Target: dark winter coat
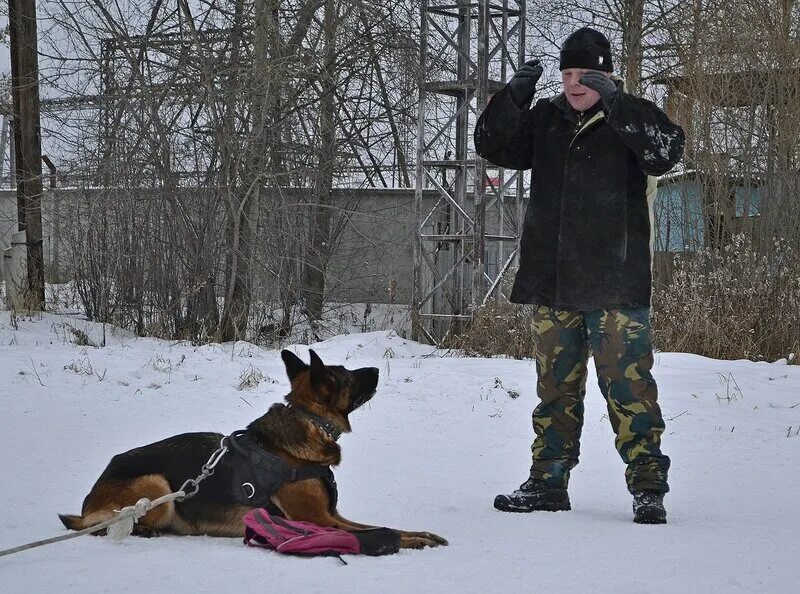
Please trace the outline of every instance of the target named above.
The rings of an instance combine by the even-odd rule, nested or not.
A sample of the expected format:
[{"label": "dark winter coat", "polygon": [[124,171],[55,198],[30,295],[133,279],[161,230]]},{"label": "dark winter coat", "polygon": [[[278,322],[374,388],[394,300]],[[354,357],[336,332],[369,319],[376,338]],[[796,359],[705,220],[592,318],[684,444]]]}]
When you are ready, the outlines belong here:
[{"label": "dark winter coat", "polygon": [[511,302],[544,305],[563,310],[580,311],[649,306],[651,295],[651,203],[648,199],[648,183],[655,192],[654,178],[669,171],[681,159],[684,143],[684,131],[653,103],[620,91],[610,113],[605,114],[600,103],[582,115],[572,109],[563,95],[538,101],[532,109],[521,109],[513,103],[507,87],[493,97],[477,122],[474,138],[477,152],[496,166],[521,170],[532,169],[532,189],[521,236],[520,264],[510,298]]}]

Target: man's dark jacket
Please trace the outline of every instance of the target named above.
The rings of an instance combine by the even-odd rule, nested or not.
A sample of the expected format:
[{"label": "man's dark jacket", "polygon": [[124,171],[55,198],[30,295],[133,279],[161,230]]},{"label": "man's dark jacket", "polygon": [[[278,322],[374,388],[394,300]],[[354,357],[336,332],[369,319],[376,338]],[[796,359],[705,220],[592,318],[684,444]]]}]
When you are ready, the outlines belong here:
[{"label": "man's dark jacket", "polygon": [[647,193],[649,176],[659,176],[669,171],[682,157],[685,133],[653,103],[620,91],[609,114],[602,111],[600,102],[582,115],[571,108],[564,95],[539,100],[532,109],[520,108],[511,100],[508,86],[493,97],[476,124],[474,139],[477,152],[496,166],[521,170],[532,169],[532,188],[521,237],[520,264],[510,298],[511,302],[544,305],[563,310],[580,311],[651,306],[651,221]]}]

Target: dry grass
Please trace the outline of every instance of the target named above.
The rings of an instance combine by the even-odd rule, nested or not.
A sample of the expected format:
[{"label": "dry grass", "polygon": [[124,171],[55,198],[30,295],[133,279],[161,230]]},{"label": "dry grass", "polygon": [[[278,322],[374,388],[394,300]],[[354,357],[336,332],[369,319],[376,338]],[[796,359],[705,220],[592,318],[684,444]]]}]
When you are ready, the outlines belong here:
[{"label": "dry grass", "polygon": [[505,356],[518,359],[533,357],[533,335],[529,308],[505,302],[490,302],[479,310],[472,322],[463,334],[450,338],[445,346],[462,351],[465,355],[482,357]]},{"label": "dry grass", "polygon": [[[736,235],[724,249],[714,252],[707,250],[676,256],[670,284],[654,286],[653,313],[654,345],[661,351],[693,353],[723,360],[742,359],[772,361],[783,359],[795,364],[800,363],[800,254],[786,241],[776,240],[768,255],[758,255],[746,235]],[[451,338],[445,346],[461,350],[469,356],[527,358],[533,355],[533,340],[529,309],[511,304],[493,302],[480,310],[467,330],[459,336]]]},{"label": "dry grass", "polygon": [[773,361],[785,358],[797,363],[800,352],[800,257],[787,242],[776,240],[770,255],[758,255],[745,235],[737,235],[724,249],[714,252],[704,250],[677,258],[671,281],[667,286],[655,286],[653,306],[654,343],[662,351],[689,352],[719,359],[743,359]]}]

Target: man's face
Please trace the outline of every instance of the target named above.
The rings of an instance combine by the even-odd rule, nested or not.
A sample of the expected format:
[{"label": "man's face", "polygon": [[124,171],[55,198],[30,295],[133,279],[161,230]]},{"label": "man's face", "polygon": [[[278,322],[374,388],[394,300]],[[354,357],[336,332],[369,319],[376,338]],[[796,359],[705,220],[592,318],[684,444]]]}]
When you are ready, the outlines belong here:
[{"label": "man's face", "polygon": [[[585,111],[592,107],[600,98],[599,94],[593,90],[580,84],[579,80],[581,76],[592,70],[587,69],[573,68],[562,70],[562,80],[565,94],[571,106],[577,111]],[[608,77],[609,73],[602,72]]]}]

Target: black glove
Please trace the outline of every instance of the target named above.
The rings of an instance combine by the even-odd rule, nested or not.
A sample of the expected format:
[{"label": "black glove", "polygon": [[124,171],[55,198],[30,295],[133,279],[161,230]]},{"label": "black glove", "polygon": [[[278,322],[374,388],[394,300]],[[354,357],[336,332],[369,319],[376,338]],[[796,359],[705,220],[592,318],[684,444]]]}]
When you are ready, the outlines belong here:
[{"label": "black glove", "polygon": [[588,72],[580,78],[579,83],[597,92],[600,96],[606,111],[611,110],[618,94],[618,89],[615,82],[600,72]]},{"label": "black glove", "polygon": [[509,82],[510,91],[512,100],[518,107],[522,107],[529,102],[535,93],[536,89],[536,85],[543,72],[543,68],[540,64],[540,60],[535,59],[525,63],[514,75]]}]

